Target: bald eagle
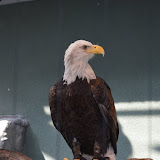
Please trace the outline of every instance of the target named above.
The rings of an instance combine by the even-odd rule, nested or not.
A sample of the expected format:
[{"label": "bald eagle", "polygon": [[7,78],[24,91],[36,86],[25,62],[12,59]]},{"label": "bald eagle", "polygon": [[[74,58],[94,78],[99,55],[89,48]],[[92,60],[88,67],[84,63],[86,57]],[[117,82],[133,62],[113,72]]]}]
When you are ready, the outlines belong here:
[{"label": "bald eagle", "polygon": [[65,53],[64,61],[65,69],[63,78],[59,81],[50,89],[49,96],[49,102],[51,113],[52,120],[55,127],[62,135],[71,149],[73,153],[74,159],[87,160],[96,159],[100,159],[100,160],[109,158],[111,160],[115,160],[116,158],[117,148],[116,144],[118,139],[119,130],[117,120],[116,112],[110,88],[104,80],[96,76],[93,70],[88,62],[95,54],[100,54],[104,55],[104,50],[101,46],[95,45],[87,41],[83,40],[78,40],[71,44],[68,48]]}]

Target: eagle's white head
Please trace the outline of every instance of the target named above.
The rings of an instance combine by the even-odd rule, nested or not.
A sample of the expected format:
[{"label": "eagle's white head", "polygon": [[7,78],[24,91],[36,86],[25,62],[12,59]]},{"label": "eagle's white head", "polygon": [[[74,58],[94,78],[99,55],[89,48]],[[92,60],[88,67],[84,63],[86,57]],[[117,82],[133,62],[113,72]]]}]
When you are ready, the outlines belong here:
[{"label": "eagle's white head", "polygon": [[68,85],[75,81],[76,79],[76,77],[84,79],[86,78],[88,82],[89,83],[91,79],[96,79],[94,72],[91,67],[88,63],[89,59],[90,59],[96,54],[102,54],[104,57],[104,50],[101,46],[95,45],[87,41],[83,40],[78,40],[73,43],[69,45],[68,49],[66,50],[64,60],[65,70],[64,74],[63,79],[67,85]]}]

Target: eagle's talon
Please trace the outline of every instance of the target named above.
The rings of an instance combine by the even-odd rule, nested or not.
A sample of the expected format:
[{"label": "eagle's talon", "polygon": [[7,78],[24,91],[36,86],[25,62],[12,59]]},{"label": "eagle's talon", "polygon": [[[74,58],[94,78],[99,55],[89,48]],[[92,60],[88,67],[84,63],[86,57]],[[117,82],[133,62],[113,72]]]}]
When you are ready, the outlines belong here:
[{"label": "eagle's talon", "polygon": [[75,158],[72,160],[87,160],[81,156],[80,158]]}]

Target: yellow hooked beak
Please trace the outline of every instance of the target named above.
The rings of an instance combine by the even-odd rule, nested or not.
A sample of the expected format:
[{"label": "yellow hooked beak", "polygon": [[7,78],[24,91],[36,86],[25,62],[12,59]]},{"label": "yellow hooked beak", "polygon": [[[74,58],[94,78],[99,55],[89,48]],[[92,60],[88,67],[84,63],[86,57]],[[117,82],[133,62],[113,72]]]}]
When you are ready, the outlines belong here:
[{"label": "yellow hooked beak", "polygon": [[85,52],[87,53],[94,54],[102,54],[104,56],[105,53],[103,48],[100,46],[96,45],[92,45],[93,46],[88,48],[88,50],[87,48]]}]

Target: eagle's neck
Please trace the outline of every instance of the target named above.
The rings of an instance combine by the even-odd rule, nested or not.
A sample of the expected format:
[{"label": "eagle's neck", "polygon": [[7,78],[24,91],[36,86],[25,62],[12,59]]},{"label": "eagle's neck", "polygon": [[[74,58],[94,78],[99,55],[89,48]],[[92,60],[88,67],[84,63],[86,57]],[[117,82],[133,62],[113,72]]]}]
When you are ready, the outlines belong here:
[{"label": "eagle's neck", "polygon": [[76,79],[76,77],[81,78],[82,78],[82,80],[86,78],[88,83],[90,83],[90,80],[95,79],[96,79],[96,77],[93,70],[89,64],[88,65],[88,61],[77,61],[73,63],[72,61],[72,63],[68,61],[68,62],[65,63],[65,70],[64,74],[63,79],[66,83],[68,85],[75,81]]}]

